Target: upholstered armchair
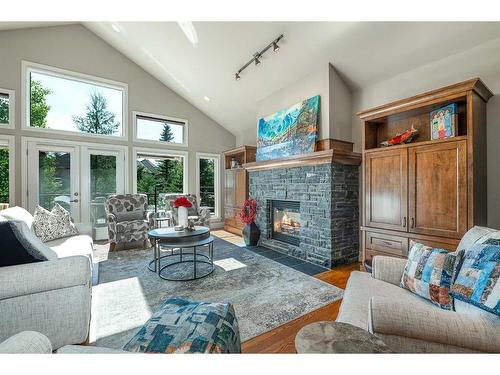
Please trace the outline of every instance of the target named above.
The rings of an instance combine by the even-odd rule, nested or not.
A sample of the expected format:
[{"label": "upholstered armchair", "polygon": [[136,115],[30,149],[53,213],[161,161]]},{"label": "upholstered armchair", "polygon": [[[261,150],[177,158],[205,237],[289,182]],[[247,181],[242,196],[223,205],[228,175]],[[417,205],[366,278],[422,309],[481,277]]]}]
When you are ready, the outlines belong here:
[{"label": "upholstered armchair", "polygon": [[196,195],[190,194],[164,193],[160,193],[159,196],[160,207],[164,208],[166,212],[170,211],[172,214],[173,221],[176,226],[178,223],[177,208],[173,207],[174,200],[181,196],[185,196],[192,204],[192,207],[188,209],[188,215],[191,217],[196,217],[194,221],[195,225],[204,226],[209,226],[210,213],[209,209],[204,208],[200,208],[198,204]]},{"label": "upholstered armchair", "polygon": [[117,246],[131,243],[142,242],[145,248],[148,238],[148,234],[152,212],[147,210],[148,205],[147,196],[144,194],[118,194],[109,196],[106,202],[106,206],[110,247],[111,251],[115,250]]}]

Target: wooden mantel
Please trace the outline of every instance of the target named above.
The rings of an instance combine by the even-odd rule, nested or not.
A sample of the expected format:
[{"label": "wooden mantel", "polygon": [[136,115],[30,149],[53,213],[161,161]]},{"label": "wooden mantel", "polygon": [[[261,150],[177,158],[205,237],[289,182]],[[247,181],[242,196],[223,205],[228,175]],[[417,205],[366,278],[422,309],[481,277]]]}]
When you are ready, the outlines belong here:
[{"label": "wooden mantel", "polygon": [[243,167],[249,172],[282,168],[290,168],[304,166],[308,166],[329,163],[335,163],[351,165],[361,165],[361,154],[354,152],[341,149],[329,149],[327,150],[321,151],[284,158],[278,159],[254,162],[243,164]]}]

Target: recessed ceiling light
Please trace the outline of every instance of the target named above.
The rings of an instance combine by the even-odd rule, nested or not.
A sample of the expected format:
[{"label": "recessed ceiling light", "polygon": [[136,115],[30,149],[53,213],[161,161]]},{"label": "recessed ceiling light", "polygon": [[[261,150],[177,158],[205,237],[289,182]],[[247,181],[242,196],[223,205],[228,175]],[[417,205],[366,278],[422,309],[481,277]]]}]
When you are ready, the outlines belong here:
[{"label": "recessed ceiling light", "polygon": [[116,32],[119,33],[121,32],[120,28],[115,24],[113,24],[115,23],[111,24],[112,29]]},{"label": "recessed ceiling light", "polygon": [[204,96],[204,100],[208,102],[210,101],[210,98],[206,96]]}]

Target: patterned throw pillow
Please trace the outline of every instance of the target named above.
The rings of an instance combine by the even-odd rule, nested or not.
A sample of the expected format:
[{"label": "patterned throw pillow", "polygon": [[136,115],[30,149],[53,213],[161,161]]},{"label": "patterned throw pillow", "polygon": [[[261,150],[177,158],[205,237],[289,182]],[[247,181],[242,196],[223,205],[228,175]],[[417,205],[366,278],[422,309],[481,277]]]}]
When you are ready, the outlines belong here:
[{"label": "patterned throw pillow", "polygon": [[400,286],[428,300],[444,309],[449,310],[453,309],[453,300],[449,293],[450,288],[464,252],[457,252],[453,253],[443,249],[429,247],[419,243],[415,243],[411,249],[408,258],[402,278]]},{"label": "patterned throw pillow", "polygon": [[33,229],[35,233],[43,242],[47,242],[53,240],[70,236],[77,235],[78,232],[71,220],[70,213],[60,205],[56,203],[51,212],[38,205],[34,214],[33,225]]},{"label": "patterned throw pillow", "polygon": [[471,249],[466,252],[462,266],[454,283],[451,288],[450,294],[458,300],[469,303],[482,309],[500,316],[500,285],[499,281],[500,269],[500,241],[497,239],[491,239],[482,244],[475,244]]}]

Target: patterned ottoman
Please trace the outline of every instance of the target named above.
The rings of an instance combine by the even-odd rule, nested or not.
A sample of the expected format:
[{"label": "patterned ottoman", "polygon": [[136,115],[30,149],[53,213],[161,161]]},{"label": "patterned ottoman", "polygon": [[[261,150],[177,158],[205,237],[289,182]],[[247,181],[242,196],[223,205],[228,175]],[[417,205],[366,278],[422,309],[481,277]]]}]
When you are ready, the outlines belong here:
[{"label": "patterned ottoman", "polygon": [[126,351],[148,353],[241,353],[239,330],[233,306],[228,303],[215,303],[191,301],[176,298],[172,298],[165,301],[162,307],[155,313],[122,349]]}]

